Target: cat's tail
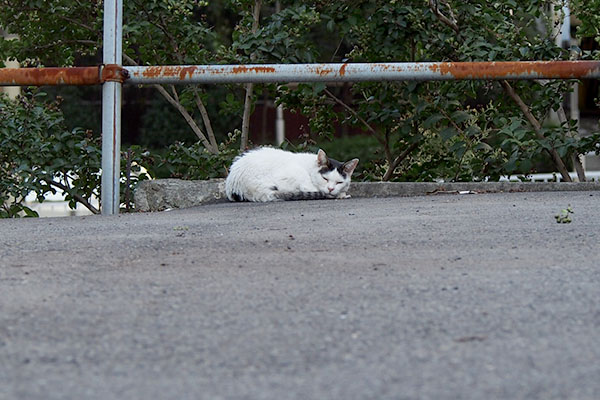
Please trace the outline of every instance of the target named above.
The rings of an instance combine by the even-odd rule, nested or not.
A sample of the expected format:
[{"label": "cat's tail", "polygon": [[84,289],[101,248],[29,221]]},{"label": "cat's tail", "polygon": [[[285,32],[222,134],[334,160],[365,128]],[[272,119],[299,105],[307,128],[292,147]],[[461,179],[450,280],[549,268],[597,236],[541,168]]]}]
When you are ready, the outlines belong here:
[{"label": "cat's tail", "polygon": [[333,198],[324,193],[316,191],[312,192],[280,192],[274,194],[277,200],[289,201],[300,200],[313,200]]}]

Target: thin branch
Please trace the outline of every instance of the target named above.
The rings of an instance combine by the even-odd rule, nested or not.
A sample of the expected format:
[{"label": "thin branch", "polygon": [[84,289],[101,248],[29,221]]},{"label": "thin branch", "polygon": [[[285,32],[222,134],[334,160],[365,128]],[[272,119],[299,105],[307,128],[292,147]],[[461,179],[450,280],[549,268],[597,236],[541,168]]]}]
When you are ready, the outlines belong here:
[{"label": "thin branch", "polygon": [[[324,93],[329,97],[335,102],[340,105],[349,112],[359,121],[360,121],[373,136],[382,146],[384,150],[385,156],[388,164],[392,165],[394,162],[392,153],[390,149],[389,142],[389,132],[386,130],[384,135],[382,135],[378,132],[364,119],[353,109],[326,89],[324,89]],[[386,176],[388,175],[389,169],[385,175]]]},{"label": "thin branch", "polygon": [[[245,94],[243,114],[242,119],[242,123],[240,147],[240,151],[244,151],[248,144],[248,137],[252,104],[253,91],[254,85],[248,82],[245,86]],[[253,21],[251,31],[254,35],[258,29],[260,15],[260,11],[262,6],[262,0],[256,0],[254,5],[253,14]],[[251,61],[253,61],[253,57],[251,55]]]},{"label": "thin branch", "polygon": [[386,157],[389,163],[393,157],[389,156],[389,146],[385,139],[365,120],[354,110],[334,95],[328,90],[324,88],[324,92],[335,102],[343,107],[349,112],[367,128],[367,129],[376,139],[384,148],[386,151]]},{"label": "thin branch", "polygon": [[[75,200],[83,205],[87,208],[93,213],[95,214],[99,214],[100,212],[98,209],[88,202],[88,200],[78,194],[73,194],[69,193]],[[49,184],[63,190],[63,192],[68,192],[70,188],[67,186],[58,182],[54,181],[50,181]]]},{"label": "thin branch", "polygon": [[393,172],[396,168],[412,151],[418,147],[419,142],[415,142],[408,147],[399,155],[394,160],[389,147],[389,139],[387,130],[385,139],[381,139],[375,129],[354,110],[334,95],[328,90],[324,88],[324,93],[334,101],[343,107],[365,126],[369,132],[373,134],[378,141],[383,145],[388,163],[390,164],[382,179],[385,181],[389,180],[393,174]]},{"label": "thin branch", "polygon": [[[206,136],[208,136],[208,140],[212,148],[211,152],[218,153],[218,146],[207,110],[199,96],[197,87],[194,85],[189,85],[194,93],[195,97],[196,105],[200,112],[206,132]],[[171,34],[167,28],[168,24],[164,21],[164,16],[159,17],[160,23],[150,22],[163,32],[170,42],[172,47],[174,48],[174,53],[180,64],[183,64],[184,58],[184,54],[182,54],[181,49],[176,38]],[[148,20],[151,21],[151,17],[144,8]],[[198,135],[197,130],[192,126],[193,131]],[[179,102],[178,98],[175,99]]]},{"label": "thin branch", "polygon": [[164,16],[160,14],[160,23],[162,24],[155,24],[158,28],[162,30],[164,34],[168,37],[175,51],[175,54],[178,59],[179,63],[182,64],[184,63],[184,57],[180,52],[180,48],[177,39],[167,30],[166,25],[167,25],[164,20]]},{"label": "thin branch", "polygon": [[[219,154],[218,148],[213,147],[188,111],[180,103],[167,92],[165,88],[158,84],[151,85],[156,88],[171,105],[177,109],[184,118],[196,135],[202,142],[206,149],[208,149],[211,153],[215,154]],[[172,88],[174,91],[174,86],[170,85]]]},{"label": "thin branch", "polygon": [[196,104],[200,112],[206,131],[209,140],[211,144],[214,148],[218,148],[218,146],[211,123],[209,115],[207,110],[199,95],[198,90],[196,86],[191,86],[195,96]]},{"label": "thin branch", "polygon": [[[391,166],[393,162],[393,157],[394,159],[390,146],[390,133],[389,129],[384,129],[383,142],[383,146],[386,159],[387,162],[389,166]],[[389,167],[388,170],[384,176],[389,172]]]},{"label": "thin branch", "polygon": [[457,26],[458,26],[456,18],[452,8],[448,2],[447,0],[440,0],[441,2],[442,3],[447,7],[450,17],[449,19]]},{"label": "thin branch", "polygon": [[402,153],[395,158],[388,168],[382,179],[384,181],[389,181],[393,175],[394,171],[403,160],[413,151],[419,146],[420,142],[417,141],[408,146]]},{"label": "thin branch", "polygon": [[171,90],[173,99],[179,103],[181,103],[180,102],[179,98],[178,93],[174,85],[169,85],[169,87]]},{"label": "thin branch", "polygon": [[[532,113],[529,108],[515,91],[513,87],[505,80],[501,80],[500,83],[504,90],[509,96],[519,107],[526,118],[533,127],[537,137],[540,139],[546,139],[542,132],[542,126]],[[552,148],[553,149],[547,150],[551,156],[556,167],[561,174],[562,177],[565,182],[571,182],[572,180],[566,167],[556,149]]]},{"label": "thin branch", "polygon": [[442,3],[448,8],[451,19],[445,16],[439,9],[437,0],[429,0],[429,5],[432,11],[440,21],[454,30],[457,34],[461,32],[458,26],[452,10],[450,6],[447,2],[442,0]]},{"label": "thin branch", "polygon": [[241,136],[240,151],[246,150],[248,143],[248,139],[250,120],[251,110],[252,106],[253,88],[253,84],[248,82],[245,86],[244,106],[242,119]]},{"label": "thin branch", "polygon": [[335,50],[332,55],[330,62],[333,62],[335,57],[341,46],[343,42],[345,37],[343,35],[339,42]]},{"label": "thin branch", "polygon": [[[572,151],[570,155],[573,164],[578,176],[578,179],[581,183],[586,181],[585,171],[580,158],[580,154]],[[560,104],[557,113],[561,126],[563,126],[567,123],[567,119],[565,111],[562,104]],[[567,135],[573,138],[575,136],[572,131],[567,128]]]},{"label": "thin branch", "polygon": [[74,44],[93,45],[97,45],[98,43],[97,41],[89,40],[59,40],[52,43],[44,45],[33,46],[32,48],[36,50],[42,50],[62,45]]},{"label": "thin branch", "polygon": [[73,24],[90,31],[98,33],[97,32],[97,30],[96,30],[92,27],[85,24],[75,19],[55,13],[54,15],[53,13],[53,17],[69,22],[71,24]]},{"label": "thin branch", "polygon": [[[58,13],[52,13],[52,18],[57,18],[69,22],[69,24],[73,24],[83,28],[90,31],[97,33],[97,30],[75,19],[62,15]],[[42,14],[48,11],[39,7],[19,7],[20,12],[33,14],[34,13],[38,13]],[[11,5],[12,8],[17,6]],[[83,5],[77,4],[81,7]]]},{"label": "thin branch", "polygon": [[[445,110],[438,106],[438,110],[447,118],[460,135],[460,136],[464,138],[466,144],[468,144],[468,149],[470,149],[473,141],[469,137],[464,134],[464,130],[459,127],[456,123]],[[467,149],[466,148],[459,160],[457,170],[453,180],[456,181],[460,172],[463,162],[467,153]]]},{"label": "thin branch", "polygon": [[[175,97],[171,96],[163,86],[159,84],[153,84],[152,86],[159,91],[159,92],[172,106],[176,108],[186,121],[190,127],[206,148],[213,154],[218,154],[219,150],[213,135],[213,141],[209,141],[194,119],[179,101],[174,85],[170,85]],[[123,52],[123,59],[128,63],[135,66],[139,65],[136,61]]]},{"label": "thin branch", "polygon": [[354,110],[349,106],[339,99],[328,90],[324,88],[324,93],[334,101],[343,107],[349,112],[366,127],[369,132],[375,135],[377,135],[377,133],[373,127],[365,120]]},{"label": "thin branch", "polygon": [[139,65],[133,58],[129,56],[125,53],[123,53],[122,56],[125,61],[129,64],[133,66],[139,66]]}]

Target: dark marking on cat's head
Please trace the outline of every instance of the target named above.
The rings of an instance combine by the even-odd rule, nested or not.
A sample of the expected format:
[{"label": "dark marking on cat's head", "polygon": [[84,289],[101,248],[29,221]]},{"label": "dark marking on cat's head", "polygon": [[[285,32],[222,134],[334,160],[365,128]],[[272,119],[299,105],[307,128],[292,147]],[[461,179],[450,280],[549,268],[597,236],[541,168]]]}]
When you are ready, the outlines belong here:
[{"label": "dark marking on cat's head", "polygon": [[341,176],[345,179],[352,174],[357,165],[359,160],[356,158],[350,161],[343,163],[331,158],[327,157],[323,150],[319,150],[317,161],[320,168],[319,171],[320,174],[324,174],[333,170],[336,169]]},{"label": "dark marking on cat's head", "polygon": [[331,167],[330,170],[337,170],[337,171],[344,179],[346,178],[346,174],[344,168],[344,164],[334,159],[329,159]]},{"label": "dark marking on cat's head", "polygon": [[337,168],[339,172],[342,164],[336,160],[327,157],[325,152],[320,149],[317,155],[317,163],[319,167],[319,173],[324,174],[333,170]]}]

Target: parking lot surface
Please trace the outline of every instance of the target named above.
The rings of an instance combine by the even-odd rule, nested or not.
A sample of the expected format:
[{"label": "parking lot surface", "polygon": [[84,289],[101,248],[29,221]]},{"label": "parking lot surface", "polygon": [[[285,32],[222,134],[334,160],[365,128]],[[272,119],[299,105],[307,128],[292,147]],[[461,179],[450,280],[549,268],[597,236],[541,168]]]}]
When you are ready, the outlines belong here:
[{"label": "parking lot surface", "polygon": [[[0,220],[0,399],[565,399],[600,399],[600,277],[599,192],[548,192],[453,195],[448,194],[403,198],[304,201],[263,204],[224,203],[160,213],[15,220]],[[569,206],[574,211],[569,224],[558,224],[554,217]]]}]

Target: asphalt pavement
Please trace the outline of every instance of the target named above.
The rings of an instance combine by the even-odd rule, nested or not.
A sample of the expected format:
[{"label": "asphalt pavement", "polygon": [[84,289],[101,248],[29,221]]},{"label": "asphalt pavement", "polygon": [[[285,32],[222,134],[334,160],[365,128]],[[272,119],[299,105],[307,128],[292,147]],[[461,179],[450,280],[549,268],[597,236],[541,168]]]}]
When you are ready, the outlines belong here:
[{"label": "asphalt pavement", "polygon": [[[600,192],[547,192],[543,193],[447,194],[402,198],[302,201],[264,204],[222,203],[158,213],[15,220],[0,220],[0,399],[596,399],[600,398]],[[570,224],[558,224],[553,216],[570,206],[573,211]]]}]

